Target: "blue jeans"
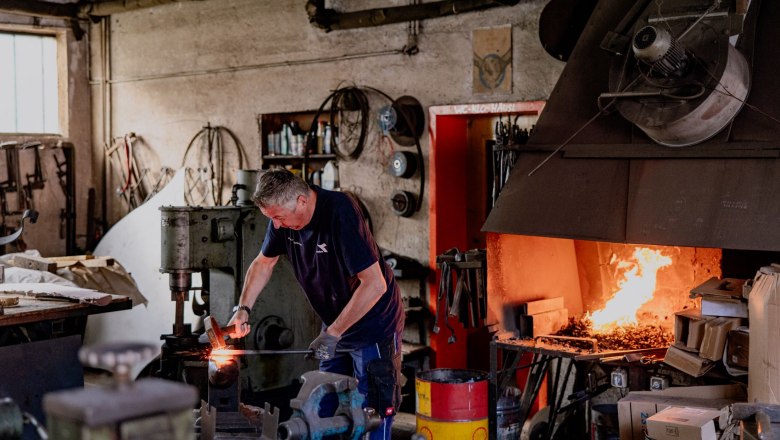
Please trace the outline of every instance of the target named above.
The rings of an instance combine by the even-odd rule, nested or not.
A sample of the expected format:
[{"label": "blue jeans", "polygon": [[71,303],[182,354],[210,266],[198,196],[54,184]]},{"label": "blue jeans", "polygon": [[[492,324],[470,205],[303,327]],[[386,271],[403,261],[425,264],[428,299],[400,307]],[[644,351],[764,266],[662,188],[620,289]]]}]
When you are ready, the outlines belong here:
[{"label": "blue jeans", "polygon": [[[401,334],[397,333],[387,343],[379,344],[372,344],[355,350],[349,353],[337,353],[335,357],[329,360],[320,361],[320,370],[355,377],[358,381],[358,390],[364,397],[363,407],[371,406],[384,418],[381,426],[369,434],[369,440],[390,440],[392,423],[394,414],[400,404],[400,384],[397,380],[400,378]],[[390,396],[384,392],[384,396],[378,397],[376,389],[372,390],[369,384],[376,383],[377,379],[369,376],[370,366],[377,367],[377,359],[385,359],[392,362],[392,369],[394,373],[390,379],[393,383],[389,385],[394,395]],[[391,415],[386,416],[388,398],[393,411]],[[380,409],[374,406],[385,406]],[[323,409],[327,404],[323,402]]]}]

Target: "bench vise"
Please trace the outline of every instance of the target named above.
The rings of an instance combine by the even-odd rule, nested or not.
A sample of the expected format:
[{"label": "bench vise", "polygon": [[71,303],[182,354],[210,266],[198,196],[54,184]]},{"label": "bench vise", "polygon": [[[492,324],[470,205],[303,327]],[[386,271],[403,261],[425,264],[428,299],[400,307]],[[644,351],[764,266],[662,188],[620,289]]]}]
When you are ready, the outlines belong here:
[{"label": "bench vise", "polygon": [[[289,402],[294,412],[288,421],[278,424],[278,410],[275,418],[269,410],[265,413],[262,439],[303,440],[320,440],[328,436],[338,435],[338,438],[356,440],[363,438],[364,434],[378,428],[383,421],[373,408],[363,408],[364,397],[358,392],[357,381],[354,377],[319,371],[309,371],[302,375],[303,386],[296,397]],[[333,415],[323,417],[319,415],[322,400],[334,393],[339,401]]]}]

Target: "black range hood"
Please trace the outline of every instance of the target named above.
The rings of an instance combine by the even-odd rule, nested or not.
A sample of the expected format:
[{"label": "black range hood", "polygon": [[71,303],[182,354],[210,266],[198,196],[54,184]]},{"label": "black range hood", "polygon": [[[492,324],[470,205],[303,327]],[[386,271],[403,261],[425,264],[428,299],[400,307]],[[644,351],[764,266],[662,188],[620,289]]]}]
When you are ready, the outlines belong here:
[{"label": "black range hood", "polygon": [[[736,46],[750,68],[750,90],[745,104],[723,129],[718,128],[706,141],[679,147],[664,146],[650,138],[655,134],[629,119],[631,113],[619,105],[605,106],[604,94],[614,90],[616,61],[628,55],[621,53],[621,38],[631,40],[629,20],[642,21],[641,13],[655,7],[655,1],[601,0],[595,9],[543,111],[531,137],[482,229],[490,232],[630,243],[780,251],[780,84],[777,80],[780,66],[780,2],[752,0],[744,22],[734,25],[734,14],[716,13],[696,23],[716,27],[706,21],[720,17],[730,26],[744,26]],[[554,150],[566,144],[543,165],[534,171]],[[665,18],[655,24],[671,29]],[[642,112],[653,105],[640,100]],[[653,75],[652,69],[645,66],[642,75]],[[706,123],[707,114],[691,124]],[[676,4],[693,3],[698,0],[679,0]],[[697,1],[709,8],[708,0]],[[692,54],[690,64],[699,61]]]}]

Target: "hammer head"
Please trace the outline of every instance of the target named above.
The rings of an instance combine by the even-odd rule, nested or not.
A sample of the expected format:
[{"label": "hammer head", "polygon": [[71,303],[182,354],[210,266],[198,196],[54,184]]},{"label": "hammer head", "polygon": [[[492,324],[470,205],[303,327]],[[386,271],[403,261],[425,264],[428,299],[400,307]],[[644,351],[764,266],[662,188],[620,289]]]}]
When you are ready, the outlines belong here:
[{"label": "hammer head", "polygon": [[214,317],[210,316],[206,316],[204,319],[204,324],[205,332],[211,344],[213,349],[224,349],[226,346],[223,332],[219,325]]}]

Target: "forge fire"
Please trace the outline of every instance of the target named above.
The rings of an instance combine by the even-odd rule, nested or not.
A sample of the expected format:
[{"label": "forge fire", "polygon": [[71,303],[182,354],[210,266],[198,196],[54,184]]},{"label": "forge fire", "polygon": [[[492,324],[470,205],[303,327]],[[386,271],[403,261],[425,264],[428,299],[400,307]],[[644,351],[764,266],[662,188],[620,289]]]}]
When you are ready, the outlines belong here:
[{"label": "forge fire", "polygon": [[[629,350],[669,346],[674,340],[673,330],[667,318],[675,311],[675,306],[688,300],[690,286],[683,283],[676,287],[669,287],[669,280],[679,278],[680,268],[675,266],[685,265],[683,271],[690,266],[678,248],[668,247],[650,247],[609,245],[609,253],[601,252],[598,271],[599,281],[593,284],[601,287],[606,298],[601,307],[593,306],[581,316],[570,317],[568,322],[555,334],[561,336],[596,339],[600,350]],[[577,341],[564,343],[578,347]]]}]

